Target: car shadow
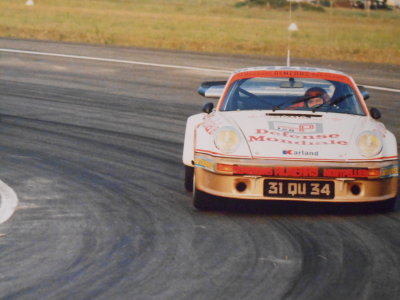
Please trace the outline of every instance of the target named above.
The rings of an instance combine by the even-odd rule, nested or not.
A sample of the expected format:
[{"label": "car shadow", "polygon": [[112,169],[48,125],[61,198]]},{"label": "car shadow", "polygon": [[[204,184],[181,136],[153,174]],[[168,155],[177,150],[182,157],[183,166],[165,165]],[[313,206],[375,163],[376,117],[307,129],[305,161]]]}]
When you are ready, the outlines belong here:
[{"label": "car shadow", "polygon": [[275,215],[341,215],[360,215],[395,212],[398,210],[398,202],[393,209],[384,203],[335,203],[319,202],[273,201],[245,200],[230,199],[220,198],[210,210],[221,213],[250,214]]}]

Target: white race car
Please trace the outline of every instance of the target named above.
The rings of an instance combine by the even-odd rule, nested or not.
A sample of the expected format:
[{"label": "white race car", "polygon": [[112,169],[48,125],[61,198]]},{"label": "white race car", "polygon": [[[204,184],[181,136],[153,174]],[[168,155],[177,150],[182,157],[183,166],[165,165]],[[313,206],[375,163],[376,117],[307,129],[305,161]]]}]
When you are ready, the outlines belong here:
[{"label": "white race car", "polygon": [[193,193],[193,205],[199,209],[211,209],[219,198],[235,198],[239,199],[332,202],[368,202],[381,201],[381,205],[391,209],[395,203],[398,190],[398,156],[396,138],[379,120],[380,114],[376,108],[367,109],[365,101],[370,95],[363,87],[356,85],[352,78],[343,73],[324,69],[293,67],[260,67],[239,70],[233,73],[227,82],[204,82],[198,92],[206,97],[219,98],[218,104],[208,103],[203,107],[203,112],[189,117],[187,121],[183,154],[183,162],[185,166],[185,188]]}]

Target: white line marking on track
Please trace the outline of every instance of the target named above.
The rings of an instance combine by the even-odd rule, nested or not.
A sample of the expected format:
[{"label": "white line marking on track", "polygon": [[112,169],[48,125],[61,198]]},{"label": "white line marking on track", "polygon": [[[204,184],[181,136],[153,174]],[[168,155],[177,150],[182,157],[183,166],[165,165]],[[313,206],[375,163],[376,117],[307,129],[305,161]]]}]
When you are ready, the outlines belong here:
[{"label": "white line marking on track", "polygon": [[92,57],[87,56],[71,55],[52,53],[31,51],[11,49],[6,49],[0,48],[0,52],[4,52],[24,54],[37,55],[46,56],[67,58],[87,60],[96,61],[118,63],[136,65],[150,66],[164,68],[169,68],[189,70],[196,71],[209,72],[228,73],[232,72],[228,70],[223,70],[206,68],[194,67],[178,65],[162,64],[145,62],[124,60]]},{"label": "white line marking on track", "polygon": [[[209,72],[224,73],[229,74],[234,70],[226,70],[206,68],[194,67],[178,65],[163,64],[135,61],[115,59],[102,58],[86,56],[74,55],[63,54],[43,52],[23,50],[13,49],[8,49],[0,48],[0,52],[16,53],[23,54],[35,55],[66,58],[86,60],[106,62],[127,64],[148,66],[164,68],[170,68],[188,70],[196,71]],[[365,85],[366,88],[377,90],[392,92],[396,93],[400,93],[400,89],[387,88],[383,87]]]},{"label": "white line marking on track", "polygon": [[17,207],[18,203],[18,198],[16,194],[13,189],[0,180],[0,196],[1,200],[0,211],[0,224],[1,224],[7,221],[13,214]]},{"label": "white line marking on track", "polygon": [[378,90],[391,92],[400,93],[400,90],[398,89],[389,88],[381,87],[374,86],[364,85],[366,88]]}]

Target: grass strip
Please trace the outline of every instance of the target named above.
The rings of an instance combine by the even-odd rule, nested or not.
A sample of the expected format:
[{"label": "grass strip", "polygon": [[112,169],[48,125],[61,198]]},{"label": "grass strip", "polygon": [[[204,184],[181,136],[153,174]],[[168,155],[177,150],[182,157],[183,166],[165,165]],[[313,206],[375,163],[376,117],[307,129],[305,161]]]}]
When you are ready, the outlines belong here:
[{"label": "grass strip", "polygon": [[[34,6],[25,6],[25,0],[1,0],[0,5],[0,37],[22,38],[115,45],[184,50],[192,51],[273,56],[285,56],[288,43],[289,14],[286,9],[275,10],[264,7],[236,7],[237,0],[55,0],[36,0]],[[292,21],[299,26],[299,31],[293,33],[291,40],[291,51],[295,57],[395,64],[400,64],[400,11],[372,11],[368,14],[362,10],[350,9],[327,9],[323,12],[297,10],[292,13]]]}]

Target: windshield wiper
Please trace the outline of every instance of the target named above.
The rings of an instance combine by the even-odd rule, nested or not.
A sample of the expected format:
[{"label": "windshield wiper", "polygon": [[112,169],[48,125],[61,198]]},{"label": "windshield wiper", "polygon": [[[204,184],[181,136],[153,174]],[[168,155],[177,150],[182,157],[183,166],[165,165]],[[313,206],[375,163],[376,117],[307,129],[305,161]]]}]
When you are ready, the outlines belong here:
[{"label": "windshield wiper", "polygon": [[287,104],[290,104],[287,106],[291,106],[291,105],[303,102],[305,102],[315,97],[316,96],[304,96],[295,100],[287,101],[284,102],[273,107],[272,110],[273,111],[275,111],[279,109]]},{"label": "windshield wiper", "polygon": [[312,112],[315,112],[320,108],[324,106],[332,107],[337,104],[350,97],[354,95],[352,94],[347,94],[333,100],[329,103],[325,103],[315,106],[312,110]]}]

